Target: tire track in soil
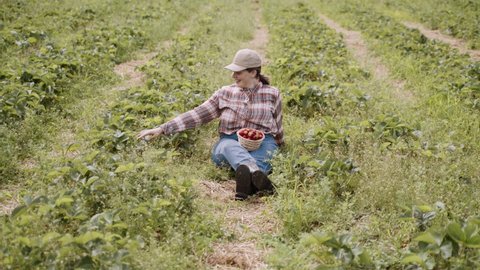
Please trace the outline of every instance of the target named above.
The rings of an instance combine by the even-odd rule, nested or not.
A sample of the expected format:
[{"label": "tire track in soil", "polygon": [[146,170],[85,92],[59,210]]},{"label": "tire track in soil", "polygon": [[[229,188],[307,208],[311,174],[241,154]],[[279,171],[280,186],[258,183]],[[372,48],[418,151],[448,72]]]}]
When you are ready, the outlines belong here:
[{"label": "tire track in soil", "polygon": [[[246,201],[242,202],[234,201],[235,187],[235,181],[231,180],[219,183],[207,180],[202,180],[198,186],[201,195],[225,207],[225,212],[221,213],[226,226],[225,230],[235,236],[233,242],[218,242],[213,245],[213,252],[206,255],[205,262],[214,269],[265,269],[269,267],[264,260],[265,256],[269,250],[266,246],[261,246],[261,239],[263,235],[272,235],[279,231],[280,224],[276,218],[273,211],[264,198],[254,196]],[[260,53],[265,64],[269,63],[265,56],[265,52],[268,39],[268,30],[261,22],[261,9],[258,1],[253,1],[255,14],[255,23],[256,27],[253,39],[245,46]]]},{"label": "tire track in soil", "polygon": [[430,39],[436,40],[447,44],[457,49],[462,53],[467,54],[475,61],[480,61],[480,50],[469,49],[465,41],[446,35],[442,33],[438,30],[432,30],[427,28],[419,23],[409,22],[405,21],[401,23],[411,29],[415,29],[425,36]]},{"label": "tire track in soil", "polygon": [[329,27],[333,29],[338,33],[342,34],[345,43],[347,48],[358,61],[362,68],[369,70],[373,68],[372,72],[375,79],[387,83],[392,90],[392,93],[396,99],[406,102],[412,102],[416,99],[412,92],[405,88],[405,81],[392,78],[389,69],[382,63],[380,59],[371,53],[363,39],[360,32],[348,30],[344,28],[326,16],[320,13],[319,16],[325,23]]}]

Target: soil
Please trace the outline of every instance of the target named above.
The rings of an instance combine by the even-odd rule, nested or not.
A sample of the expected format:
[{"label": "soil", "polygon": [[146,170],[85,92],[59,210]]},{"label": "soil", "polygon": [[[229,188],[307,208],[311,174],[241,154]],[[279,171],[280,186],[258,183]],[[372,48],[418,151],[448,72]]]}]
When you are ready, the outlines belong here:
[{"label": "soil", "polygon": [[392,78],[390,71],[381,61],[378,57],[374,56],[369,50],[362,37],[360,32],[348,30],[342,27],[334,21],[322,14],[318,14],[324,21],[327,26],[342,34],[345,43],[347,47],[362,67],[368,70],[372,70],[373,75],[375,79],[386,82],[387,84],[391,85],[392,93],[396,99],[405,101],[406,102],[411,102],[415,98],[412,92],[405,88],[405,83],[404,81]]},{"label": "soil", "polygon": [[[280,226],[269,204],[265,202],[265,198],[253,197],[243,202],[234,201],[235,187],[235,180],[231,180],[220,183],[209,181],[201,181],[199,186],[201,195],[225,206],[225,211],[220,218],[224,218],[225,230],[233,234],[234,240],[232,241],[218,242],[213,245],[213,251],[205,256],[205,261],[212,269],[265,269],[269,267],[265,261],[265,255],[269,252],[269,248],[262,244],[261,237],[267,234],[271,235],[276,233]],[[264,64],[268,64],[268,59],[266,58],[265,51],[268,41],[268,29],[261,24],[261,11],[258,1],[254,1],[256,29],[253,38],[246,46],[251,49],[256,50],[262,57]]]},{"label": "soil", "polygon": [[128,62],[122,63],[114,67],[114,72],[117,74],[124,80],[120,86],[117,86],[115,90],[125,90],[133,87],[142,85],[144,81],[145,74],[137,70],[137,67],[144,65],[151,59],[155,57],[156,53],[150,53],[143,55],[142,59],[138,60],[133,60]]},{"label": "soil", "polygon": [[465,41],[446,35],[437,30],[432,30],[425,27],[421,24],[412,22],[402,22],[405,26],[412,29],[416,29],[422,33],[426,38],[437,40],[448,44],[452,47],[458,49],[461,53],[468,54],[473,60],[478,61],[480,60],[480,50],[475,50],[469,49]]}]

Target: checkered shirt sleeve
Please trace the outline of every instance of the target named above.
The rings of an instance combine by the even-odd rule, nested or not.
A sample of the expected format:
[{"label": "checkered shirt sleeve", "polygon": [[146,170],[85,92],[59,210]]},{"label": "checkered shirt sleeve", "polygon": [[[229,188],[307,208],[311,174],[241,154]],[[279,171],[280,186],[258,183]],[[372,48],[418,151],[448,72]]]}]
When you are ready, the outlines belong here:
[{"label": "checkered shirt sleeve", "polygon": [[187,129],[194,128],[211,121],[216,118],[220,119],[218,131],[221,133],[231,134],[242,128],[253,128],[273,135],[278,145],[283,144],[284,140],[282,121],[282,101],[279,90],[268,85],[262,85],[261,83],[252,89],[241,89],[235,85],[225,86],[218,90],[205,102],[192,110],[181,114],[161,126],[166,134],[173,134]]}]

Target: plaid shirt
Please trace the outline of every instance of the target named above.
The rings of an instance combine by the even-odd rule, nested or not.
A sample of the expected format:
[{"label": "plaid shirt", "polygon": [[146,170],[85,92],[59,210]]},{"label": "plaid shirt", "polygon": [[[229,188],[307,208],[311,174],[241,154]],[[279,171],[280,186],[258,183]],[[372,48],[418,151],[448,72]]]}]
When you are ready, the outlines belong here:
[{"label": "plaid shirt", "polygon": [[282,103],[279,90],[273,87],[260,83],[252,89],[243,89],[235,85],[224,86],[213,94],[207,101],[195,108],[179,115],[175,118],[165,123],[160,126],[166,134],[173,134],[187,129],[194,128],[211,121],[216,118],[220,118],[219,128],[218,129],[220,133],[231,134],[242,128],[252,128],[263,131],[264,133],[273,135],[278,145],[283,144],[282,109]]}]

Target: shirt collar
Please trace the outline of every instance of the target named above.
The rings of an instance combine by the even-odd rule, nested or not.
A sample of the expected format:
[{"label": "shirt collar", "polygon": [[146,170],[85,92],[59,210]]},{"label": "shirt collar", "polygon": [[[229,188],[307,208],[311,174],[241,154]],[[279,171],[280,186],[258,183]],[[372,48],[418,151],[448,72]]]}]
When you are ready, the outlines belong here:
[{"label": "shirt collar", "polygon": [[263,86],[262,82],[260,82],[252,88],[240,88],[241,91],[246,91],[251,93],[255,92]]}]

